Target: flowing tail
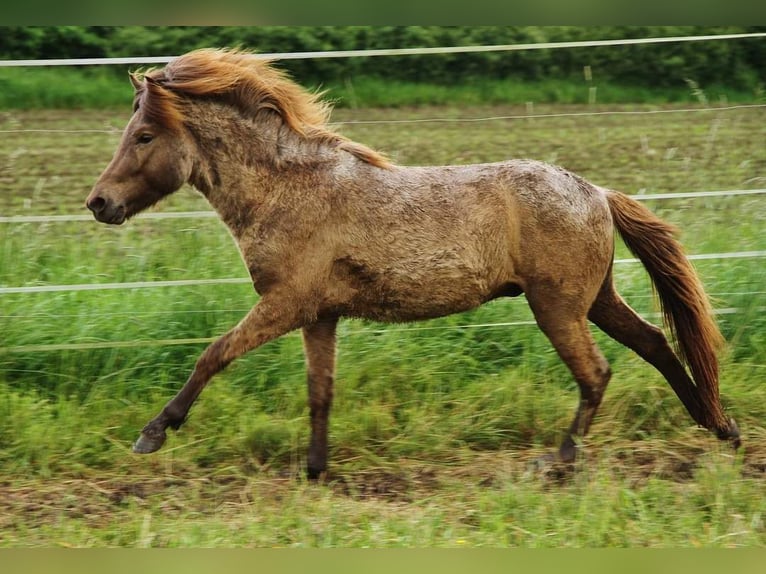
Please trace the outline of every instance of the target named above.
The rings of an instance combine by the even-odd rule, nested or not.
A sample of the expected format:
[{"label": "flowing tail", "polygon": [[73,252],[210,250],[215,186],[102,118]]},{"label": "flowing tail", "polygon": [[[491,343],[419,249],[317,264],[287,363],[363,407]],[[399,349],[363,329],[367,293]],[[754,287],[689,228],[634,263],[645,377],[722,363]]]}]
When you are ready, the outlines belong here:
[{"label": "flowing tail", "polygon": [[676,228],[660,219],[640,203],[622,193],[608,191],[607,198],[615,226],[630,251],[642,262],[650,276],[661,305],[663,315],[676,343],[677,351],[681,359],[689,368],[701,402],[704,406],[703,421],[697,421],[711,430],[717,431],[720,438],[736,438],[738,434],[735,423],[724,415],[719,398],[717,353],[722,347],[724,340],[714,320],[711,306],[701,283],[694,269],[685,256],[682,246],[675,238]]}]

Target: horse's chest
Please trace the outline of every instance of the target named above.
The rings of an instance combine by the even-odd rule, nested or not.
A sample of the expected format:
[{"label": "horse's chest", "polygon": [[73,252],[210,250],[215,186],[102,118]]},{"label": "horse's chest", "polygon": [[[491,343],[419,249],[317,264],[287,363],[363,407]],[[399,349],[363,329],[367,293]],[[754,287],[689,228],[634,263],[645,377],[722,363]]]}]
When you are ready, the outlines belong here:
[{"label": "horse's chest", "polygon": [[283,279],[286,258],[278,253],[271,247],[255,241],[238,241],[241,255],[246,265],[256,291],[262,295],[268,291]]}]

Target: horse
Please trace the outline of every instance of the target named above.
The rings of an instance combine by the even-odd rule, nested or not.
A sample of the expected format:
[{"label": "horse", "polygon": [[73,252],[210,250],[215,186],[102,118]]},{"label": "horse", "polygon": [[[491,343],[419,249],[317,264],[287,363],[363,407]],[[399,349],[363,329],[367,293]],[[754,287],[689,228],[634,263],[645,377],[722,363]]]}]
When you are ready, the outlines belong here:
[{"label": "horse", "polygon": [[[112,159],[88,195],[85,205],[99,222],[118,225],[187,184],[203,194],[225,224],[237,244],[260,299],[239,323],[203,350],[184,386],[142,430],[132,449],[141,455],[159,450],[166,440],[166,428],[179,429],[209,379],[241,355],[296,329],[301,329],[307,372],[310,437],[305,471],[311,480],[327,475],[328,419],[333,398],[337,322],[344,316],[391,323],[420,320],[466,311],[497,298],[525,295],[537,323],[577,382],[580,397],[573,421],[552,459],[571,464],[599,406],[611,376],[611,369],[589,330],[588,321],[653,365],[666,379],[694,421],[737,448],[741,444],[736,421],[725,415],[719,398],[717,353],[724,342],[702,285],[676,237],[676,228],[627,195],[592,183],[560,167],[529,159],[459,166],[400,166],[371,148],[344,137],[329,127],[331,108],[321,93],[303,88],[270,61],[246,50],[205,48],[176,57],[164,67],[129,73],[134,89],[133,113]],[[619,296],[613,281],[615,230],[651,276],[674,346],[660,328],[645,321]]]}]

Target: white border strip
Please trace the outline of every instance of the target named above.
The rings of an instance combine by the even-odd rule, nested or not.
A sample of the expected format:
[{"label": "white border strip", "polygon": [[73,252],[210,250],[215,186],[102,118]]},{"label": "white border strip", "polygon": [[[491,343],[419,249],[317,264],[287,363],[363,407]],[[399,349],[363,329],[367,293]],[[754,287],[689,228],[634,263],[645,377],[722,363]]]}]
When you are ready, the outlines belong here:
[{"label": "white border strip", "polygon": [[[264,53],[255,55],[264,59],[283,60],[385,56],[419,55],[488,52],[591,47],[702,41],[754,38],[766,37],[766,33],[746,33],[744,34],[732,34],[624,39],[534,43],[501,45],[463,46],[418,48],[318,51],[282,53]],[[0,60],[0,67],[27,66],[51,66],[141,64],[164,64],[172,60],[175,56],[160,56],[154,57],[77,58],[38,60]]]}]

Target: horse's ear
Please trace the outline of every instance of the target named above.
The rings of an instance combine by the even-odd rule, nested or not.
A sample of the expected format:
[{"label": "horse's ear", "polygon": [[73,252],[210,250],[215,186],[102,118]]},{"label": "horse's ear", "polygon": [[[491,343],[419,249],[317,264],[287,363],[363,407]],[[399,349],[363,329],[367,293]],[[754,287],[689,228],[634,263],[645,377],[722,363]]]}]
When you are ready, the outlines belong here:
[{"label": "horse's ear", "polygon": [[137,92],[143,88],[143,84],[137,75],[133,73],[129,73],[129,77],[135,91]]}]

